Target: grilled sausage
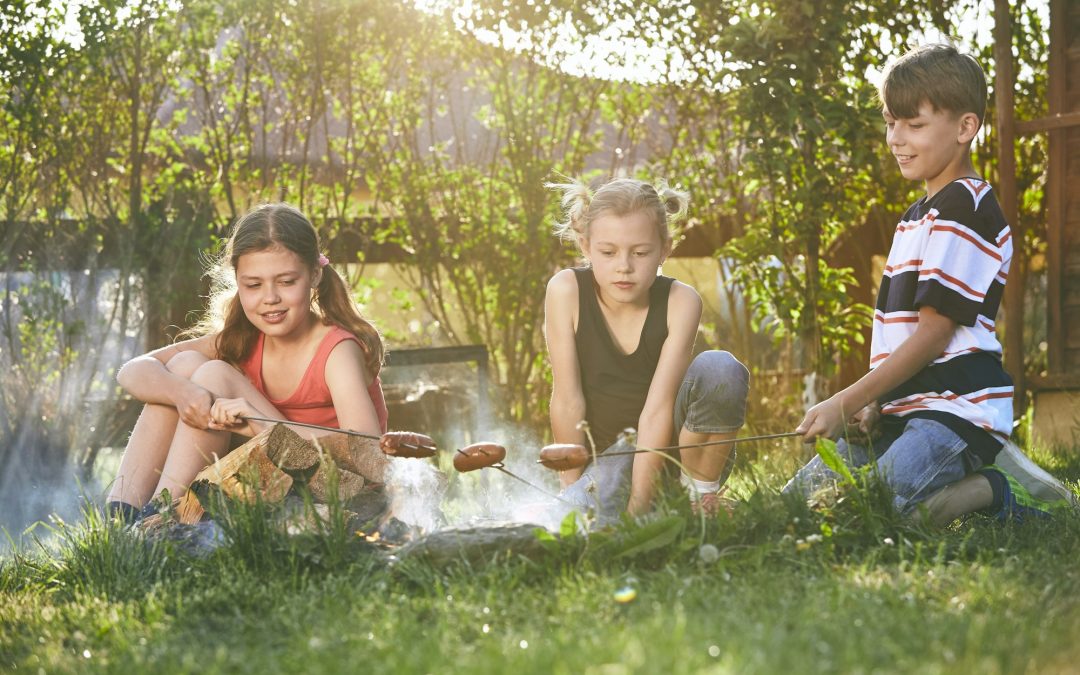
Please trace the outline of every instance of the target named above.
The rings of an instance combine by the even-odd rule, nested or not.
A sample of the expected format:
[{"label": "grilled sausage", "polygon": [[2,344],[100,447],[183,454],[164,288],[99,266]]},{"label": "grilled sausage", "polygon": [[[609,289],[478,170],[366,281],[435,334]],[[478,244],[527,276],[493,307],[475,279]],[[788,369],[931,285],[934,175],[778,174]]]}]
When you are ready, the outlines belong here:
[{"label": "grilled sausage", "polygon": [[584,467],[590,459],[588,451],[584,446],[577,444],[551,444],[541,449],[539,462],[548,468],[559,471],[575,469]]},{"label": "grilled sausage", "polygon": [[467,472],[491,466],[500,462],[506,457],[506,448],[495,443],[485,442],[470,444],[454,454],[453,462],[455,469],[460,472]]},{"label": "grilled sausage", "polygon": [[435,443],[430,437],[423,434],[403,431],[396,431],[383,434],[380,440],[380,448],[385,454],[400,457],[425,458],[435,456],[437,449]]}]

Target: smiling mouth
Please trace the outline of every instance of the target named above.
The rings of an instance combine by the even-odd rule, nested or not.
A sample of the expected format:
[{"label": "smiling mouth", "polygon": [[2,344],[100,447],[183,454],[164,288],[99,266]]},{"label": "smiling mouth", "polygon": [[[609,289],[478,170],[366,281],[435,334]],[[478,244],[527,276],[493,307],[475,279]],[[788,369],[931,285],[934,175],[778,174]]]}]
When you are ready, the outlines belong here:
[{"label": "smiling mouth", "polygon": [[899,161],[904,162],[914,159],[915,155],[903,155],[897,154],[893,156]]},{"label": "smiling mouth", "polygon": [[264,320],[272,322],[279,321],[284,317],[287,310],[281,310],[277,311],[265,313],[261,315]]}]

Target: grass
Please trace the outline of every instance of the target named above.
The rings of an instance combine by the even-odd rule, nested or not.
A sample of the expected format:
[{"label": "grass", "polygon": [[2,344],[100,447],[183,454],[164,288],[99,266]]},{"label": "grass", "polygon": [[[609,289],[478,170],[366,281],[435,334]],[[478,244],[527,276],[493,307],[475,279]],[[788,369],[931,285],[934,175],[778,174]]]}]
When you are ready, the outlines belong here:
[{"label": "grass", "polygon": [[[1080,567],[1080,516],[1009,527],[978,519],[937,533],[920,530],[877,508],[880,487],[871,481],[816,509],[779,497],[775,488],[788,467],[760,457],[755,471],[737,475],[745,499],[733,516],[703,525],[673,498],[654,519],[583,537],[569,533],[546,538],[547,557],[534,561],[506,556],[483,564],[434,565],[406,558],[391,566],[367,544],[334,528],[316,537],[287,537],[267,525],[265,504],[234,511],[225,531],[231,543],[200,559],[168,543],[150,545],[90,511],[79,524],[54,524],[50,538],[0,561],[0,669],[16,672],[343,672],[538,672],[549,673],[694,672],[1075,672],[1080,659]],[[1076,488],[1080,459],[1039,454],[1037,458]]]}]

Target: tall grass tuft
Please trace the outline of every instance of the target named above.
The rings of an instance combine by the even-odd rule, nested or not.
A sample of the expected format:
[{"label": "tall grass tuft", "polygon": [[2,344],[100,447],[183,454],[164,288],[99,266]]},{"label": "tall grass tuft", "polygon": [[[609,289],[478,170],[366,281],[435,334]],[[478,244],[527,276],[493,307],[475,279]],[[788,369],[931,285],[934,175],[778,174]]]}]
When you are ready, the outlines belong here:
[{"label": "tall grass tuft", "polygon": [[[15,553],[10,564],[12,571],[22,576],[22,584],[32,583],[46,590],[57,592],[67,598],[81,594],[100,595],[112,600],[120,601],[143,597],[153,586],[169,579],[173,574],[172,561],[178,556],[169,543],[148,540],[140,533],[106,514],[87,501],[81,509],[82,519],[77,523],[68,523],[55,516],[50,524],[43,526],[51,536],[45,538],[32,534],[37,553]],[[4,585],[9,584],[6,572],[0,576]]]},{"label": "tall grass tuft", "polygon": [[326,460],[324,466],[327,471],[329,502],[324,505],[315,503],[306,487],[300,486],[298,491],[302,499],[301,514],[284,503],[270,503],[262,499],[258,490],[252,490],[253,499],[231,499],[219,491],[209,491],[207,511],[220,528],[229,545],[215,551],[214,557],[219,564],[232,568],[238,566],[258,575],[270,574],[294,579],[298,582],[311,571],[329,572],[343,569],[358,562],[365,563],[367,556],[359,555],[363,550],[369,548],[353,530],[349,513],[338,497],[338,474],[332,461]]}]

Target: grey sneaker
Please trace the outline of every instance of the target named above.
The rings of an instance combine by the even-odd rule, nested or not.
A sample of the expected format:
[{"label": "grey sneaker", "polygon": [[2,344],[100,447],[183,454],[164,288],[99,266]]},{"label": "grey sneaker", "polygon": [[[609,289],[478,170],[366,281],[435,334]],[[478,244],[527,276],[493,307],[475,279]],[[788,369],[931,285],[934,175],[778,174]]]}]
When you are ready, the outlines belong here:
[{"label": "grey sneaker", "polygon": [[1024,487],[1032,497],[1045,502],[1053,503],[1065,501],[1073,508],[1080,508],[1076,495],[1067,487],[1027,457],[1015,443],[1007,441],[993,463],[1002,469]]}]

